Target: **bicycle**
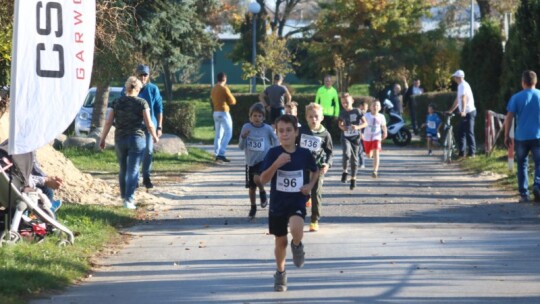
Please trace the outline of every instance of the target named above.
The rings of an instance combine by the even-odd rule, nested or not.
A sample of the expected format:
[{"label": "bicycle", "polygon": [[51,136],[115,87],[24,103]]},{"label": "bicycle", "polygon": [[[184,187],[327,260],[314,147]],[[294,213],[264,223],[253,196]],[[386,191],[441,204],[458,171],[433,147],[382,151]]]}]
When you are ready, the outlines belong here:
[{"label": "bicycle", "polygon": [[452,160],[452,158],[456,151],[454,132],[453,131],[453,127],[451,123],[451,119],[456,115],[452,113],[442,112],[443,119],[443,132],[442,139],[441,143],[443,147],[443,154],[442,158],[444,163],[450,163]]}]

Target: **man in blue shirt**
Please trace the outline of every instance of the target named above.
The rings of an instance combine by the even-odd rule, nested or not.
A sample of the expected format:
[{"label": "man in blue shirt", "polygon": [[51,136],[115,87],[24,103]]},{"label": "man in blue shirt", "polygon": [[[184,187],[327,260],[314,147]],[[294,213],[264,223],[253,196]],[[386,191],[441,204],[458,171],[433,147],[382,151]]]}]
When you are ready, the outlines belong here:
[{"label": "man in blue shirt", "polygon": [[[147,101],[150,109],[151,118],[159,138],[162,134],[163,108],[162,98],[158,87],[150,82],[150,78],[149,74],[150,72],[148,65],[141,64],[137,67],[136,72],[137,78],[143,83],[143,87],[138,95]],[[150,179],[150,173],[153,160],[153,142],[152,137],[149,132],[145,129],[146,141],[146,147],[142,163],[143,185],[147,188],[153,188],[153,185]]]},{"label": "man in blue shirt", "polygon": [[528,153],[532,152],[535,167],[533,189],[534,198],[535,202],[540,202],[540,90],[535,88],[537,81],[537,76],[535,72],[529,70],[522,73],[522,86],[523,90],[513,95],[510,100],[507,106],[507,114],[505,120],[505,145],[510,147],[512,139],[508,136],[515,117],[516,125],[514,140],[517,162],[517,172],[519,193],[521,197],[519,202],[529,202],[528,179]]}]

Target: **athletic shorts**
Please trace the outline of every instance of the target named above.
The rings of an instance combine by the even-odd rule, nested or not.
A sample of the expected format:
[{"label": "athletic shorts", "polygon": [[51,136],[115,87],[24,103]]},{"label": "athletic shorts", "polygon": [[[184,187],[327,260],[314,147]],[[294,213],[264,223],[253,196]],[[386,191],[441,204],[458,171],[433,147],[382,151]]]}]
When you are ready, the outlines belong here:
[{"label": "athletic shorts", "polygon": [[426,133],[426,137],[427,139],[431,139],[433,141],[438,141],[438,137],[437,134],[431,133]]},{"label": "athletic shorts", "polygon": [[287,236],[288,232],[288,228],[289,218],[293,216],[299,216],[303,219],[305,219],[306,213],[305,207],[290,213],[286,215],[269,215],[269,233],[277,237]]},{"label": "athletic shorts", "polygon": [[262,161],[252,166],[250,166],[246,165],[245,176],[245,187],[250,189],[254,189],[258,188],[254,180],[254,176],[262,174],[260,169],[262,165]]},{"label": "athletic shorts", "polygon": [[363,143],[365,153],[368,154],[373,150],[381,151],[382,149],[381,141],[377,140],[372,141],[368,141],[364,140]]},{"label": "athletic shorts", "polygon": [[279,108],[273,108],[271,107],[270,111],[269,120],[270,124],[274,124],[276,119],[280,117],[285,114],[285,111],[283,107]]}]

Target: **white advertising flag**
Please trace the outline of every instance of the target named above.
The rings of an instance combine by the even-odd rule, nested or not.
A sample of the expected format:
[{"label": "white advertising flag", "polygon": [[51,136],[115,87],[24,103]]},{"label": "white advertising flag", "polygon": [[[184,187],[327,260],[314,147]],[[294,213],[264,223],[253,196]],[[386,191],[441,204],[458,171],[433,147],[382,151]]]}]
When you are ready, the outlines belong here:
[{"label": "white advertising flag", "polygon": [[82,105],[89,86],[93,61],[95,26],[95,0],[57,0],[51,1],[17,0],[15,6],[10,98],[10,125],[9,154],[21,154],[35,150],[50,142],[70,125]]}]

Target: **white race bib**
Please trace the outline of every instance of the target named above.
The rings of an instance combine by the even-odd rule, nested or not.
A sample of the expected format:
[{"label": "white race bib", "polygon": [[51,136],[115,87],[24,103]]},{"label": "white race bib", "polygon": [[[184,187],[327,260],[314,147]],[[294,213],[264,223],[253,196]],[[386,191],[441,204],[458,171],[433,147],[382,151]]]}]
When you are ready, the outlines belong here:
[{"label": "white race bib", "polygon": [[354,137],[360,135],[360,131],[355,129],[352,129],[352,127],[347,127],[349,128],[345,131],[344,132],[344,136],[347,137]]},{"label": "white race bib", "polygon": [[248,137],[247,140],[247,146],[248,150],[253,151],[260,151],[260,152],[264,151],[264,137]]},{"label": "white race bib", "polygon": [[300,190],[303,185],[303,170],[293,171],[287,171],[277,170],[276,189],[282,192],[300,192]]},{"label": "white race bib", "polygon": [[436,128],[436,124],[435,121],[428,121],[427,123],[427,127],[430,129],[434,129]]},{"label": "white race bib", "polygon": [[305,134],[301,134],[300,145],[303,148],[305,148],[313,152],[317,152],[321,149],[322,139],[322,138],[315,136]]}]

